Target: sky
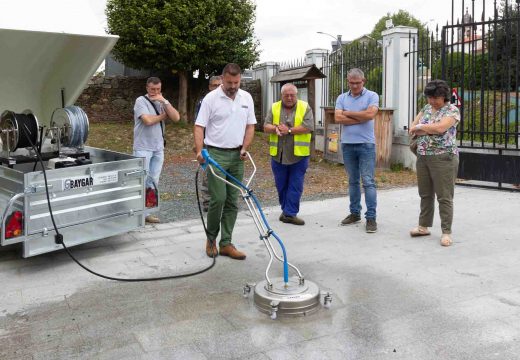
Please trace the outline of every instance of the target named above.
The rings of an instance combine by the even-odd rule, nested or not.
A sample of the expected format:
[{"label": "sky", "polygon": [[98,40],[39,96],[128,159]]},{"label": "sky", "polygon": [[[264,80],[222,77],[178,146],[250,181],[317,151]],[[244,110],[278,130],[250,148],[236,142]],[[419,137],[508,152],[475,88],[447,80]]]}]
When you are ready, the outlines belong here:
[{"label": "sky", "polygon": [[[299,59],[305,57],[305,51],[316,48],[331,49],[331,42],[336,41],[330,36],[317,34],[318,31],[329,33],[334,36],[341,35],[343,40],[351,40],[371,32],[377,21],[388,13],[396,13],[400,9],[407,11],[432,29],[437,23],[441,26],[451,19],[452,0],[437,0],[431,1],[417,0],[260,0],[254,0],[256,7],[255,38],[260,42],[260,62],[274,61],[281,62]],[[91,9],[100,28],[107,28],[104,12],[107,0],[0,0],[0,28],[4,27],[3,22],[19,13],[25,12],[33,6],[37,6],[40,22],[48,18],[46,12],[54,12],[64,6],[52,6],[52,4],[83,4]],[[464,0],[464,6],[471,8],[474,1],[476,13],[481,13],[483,1],[486,3],[486,14],[491,14],[493,0]],[[455,0],[456,16],[462,14],[462,0]]]},{"label": "sky", "polygon": [[[283,0],[257,0],[257,9],[255,29],[256,35],[261,44],[260,62],[271,61],[286,61],[304,57],[306,50],[317,48],[331,49],[331,42],[335,41],[331,36],[317,34],[318,31],[329,33],[334,36],[341,35],[343,40],[352,40],[371,32],[377,21],[388,13],[396,13],[401,9],[407,11],[429,27],[434,28],[436,24],[445,25],[447,20],[451,21],[452,0],[437,0],[431,1],[417,0]],[[475,13],[481,12],[483,1],[486,1],[486,14],[492,7],[493,1],[489,0],[475,0]],[[456,15],[462,12],[462,0],[455,0]],[[466,0],[463,5],[468,6],[471,14],[471,0]]]}]

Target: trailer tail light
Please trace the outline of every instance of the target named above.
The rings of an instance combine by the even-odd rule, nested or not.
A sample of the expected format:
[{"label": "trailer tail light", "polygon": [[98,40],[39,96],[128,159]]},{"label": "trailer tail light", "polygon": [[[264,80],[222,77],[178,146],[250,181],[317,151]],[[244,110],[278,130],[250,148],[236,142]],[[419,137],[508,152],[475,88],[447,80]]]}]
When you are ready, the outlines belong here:
[{"label": "trailer tail light", "polygon": [[157,207],[158,205],[158,194],[156,189],[151,188],[147,188],[146,191],[146,200],[145,204],[147,208]]},{"label": "trailer tail light", "polygon": [[5,234],[5,238],[8,239],[16,237],[22,235],[23,229],[23,215],[21,211],[14,211],[8,218],[6,222]]}]

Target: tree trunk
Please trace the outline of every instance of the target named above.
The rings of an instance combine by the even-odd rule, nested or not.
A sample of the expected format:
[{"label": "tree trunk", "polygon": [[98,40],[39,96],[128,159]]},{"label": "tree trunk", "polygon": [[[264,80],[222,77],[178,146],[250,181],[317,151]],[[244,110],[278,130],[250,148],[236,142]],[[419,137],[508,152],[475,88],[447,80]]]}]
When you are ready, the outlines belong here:
[{"label": "tree trunk", "polygon": [[180,116],[181,121],[188,122],[187,113],[187,104],[188,86],[187,71],[179,71],[179,90],[178,109]]}]

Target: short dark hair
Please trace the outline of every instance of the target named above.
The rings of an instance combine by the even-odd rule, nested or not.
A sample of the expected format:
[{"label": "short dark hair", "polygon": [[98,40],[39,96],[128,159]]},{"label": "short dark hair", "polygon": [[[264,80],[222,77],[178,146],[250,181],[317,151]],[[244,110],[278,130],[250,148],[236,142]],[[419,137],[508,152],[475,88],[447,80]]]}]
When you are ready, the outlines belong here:
[{"label": "short dark hair", "polygon": [[425,86],[424,91],[424,95],[427,97],[444,97],[445,101],[450,101],[451,96],[451,92],[450,88],[446,82],[442,80],[432,80]]},{"label": "short dark hair", "polygon": [[146,85],[148,86],[150,84],[154,84],[154,85],[162,83],[161,82],[161,80],[157,77],[149,77],[147,80]]},{"label": "short dark hair", "polygon": [[240,75],[241,73],[241,69],[239,65],[235,63],[228,63],[224,68],[222,72],[222,75],[229,74],[233,76]]}]

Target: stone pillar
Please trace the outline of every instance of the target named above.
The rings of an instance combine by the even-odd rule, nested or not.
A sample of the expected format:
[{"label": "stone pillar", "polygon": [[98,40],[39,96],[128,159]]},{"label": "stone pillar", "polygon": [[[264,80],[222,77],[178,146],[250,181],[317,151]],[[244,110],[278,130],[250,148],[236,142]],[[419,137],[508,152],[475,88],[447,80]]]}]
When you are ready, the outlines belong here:
[{"label": "stone pillar", "polygon": [[272,84],[270,81],[271,78],[279,72],[279,63],[275,62],[267,62],[256,65],[253,69],[253,80],[260,80],[261,85],[262,99],[262,109],[261,114],[262,118],[257,120],[257,122],[263,124],[266,114],[273,102],[278,101],[279,97],[277,84]]},{"label": "stone pillar", "polygon": [[401,163],[406,167],[415,169],[415,157],[408,148],[409,139],[408,134],[408,126],[413,120],[417,111],[416,107],[417,59],[417,53],[413,51],[417,49],[418,31],[416,28],[401,26],[398,26],[382,31],[383,41],[383,108],[390,108],[394,110],[393,115],[393,124],[394,134],[391,159],[391,163]]}]

